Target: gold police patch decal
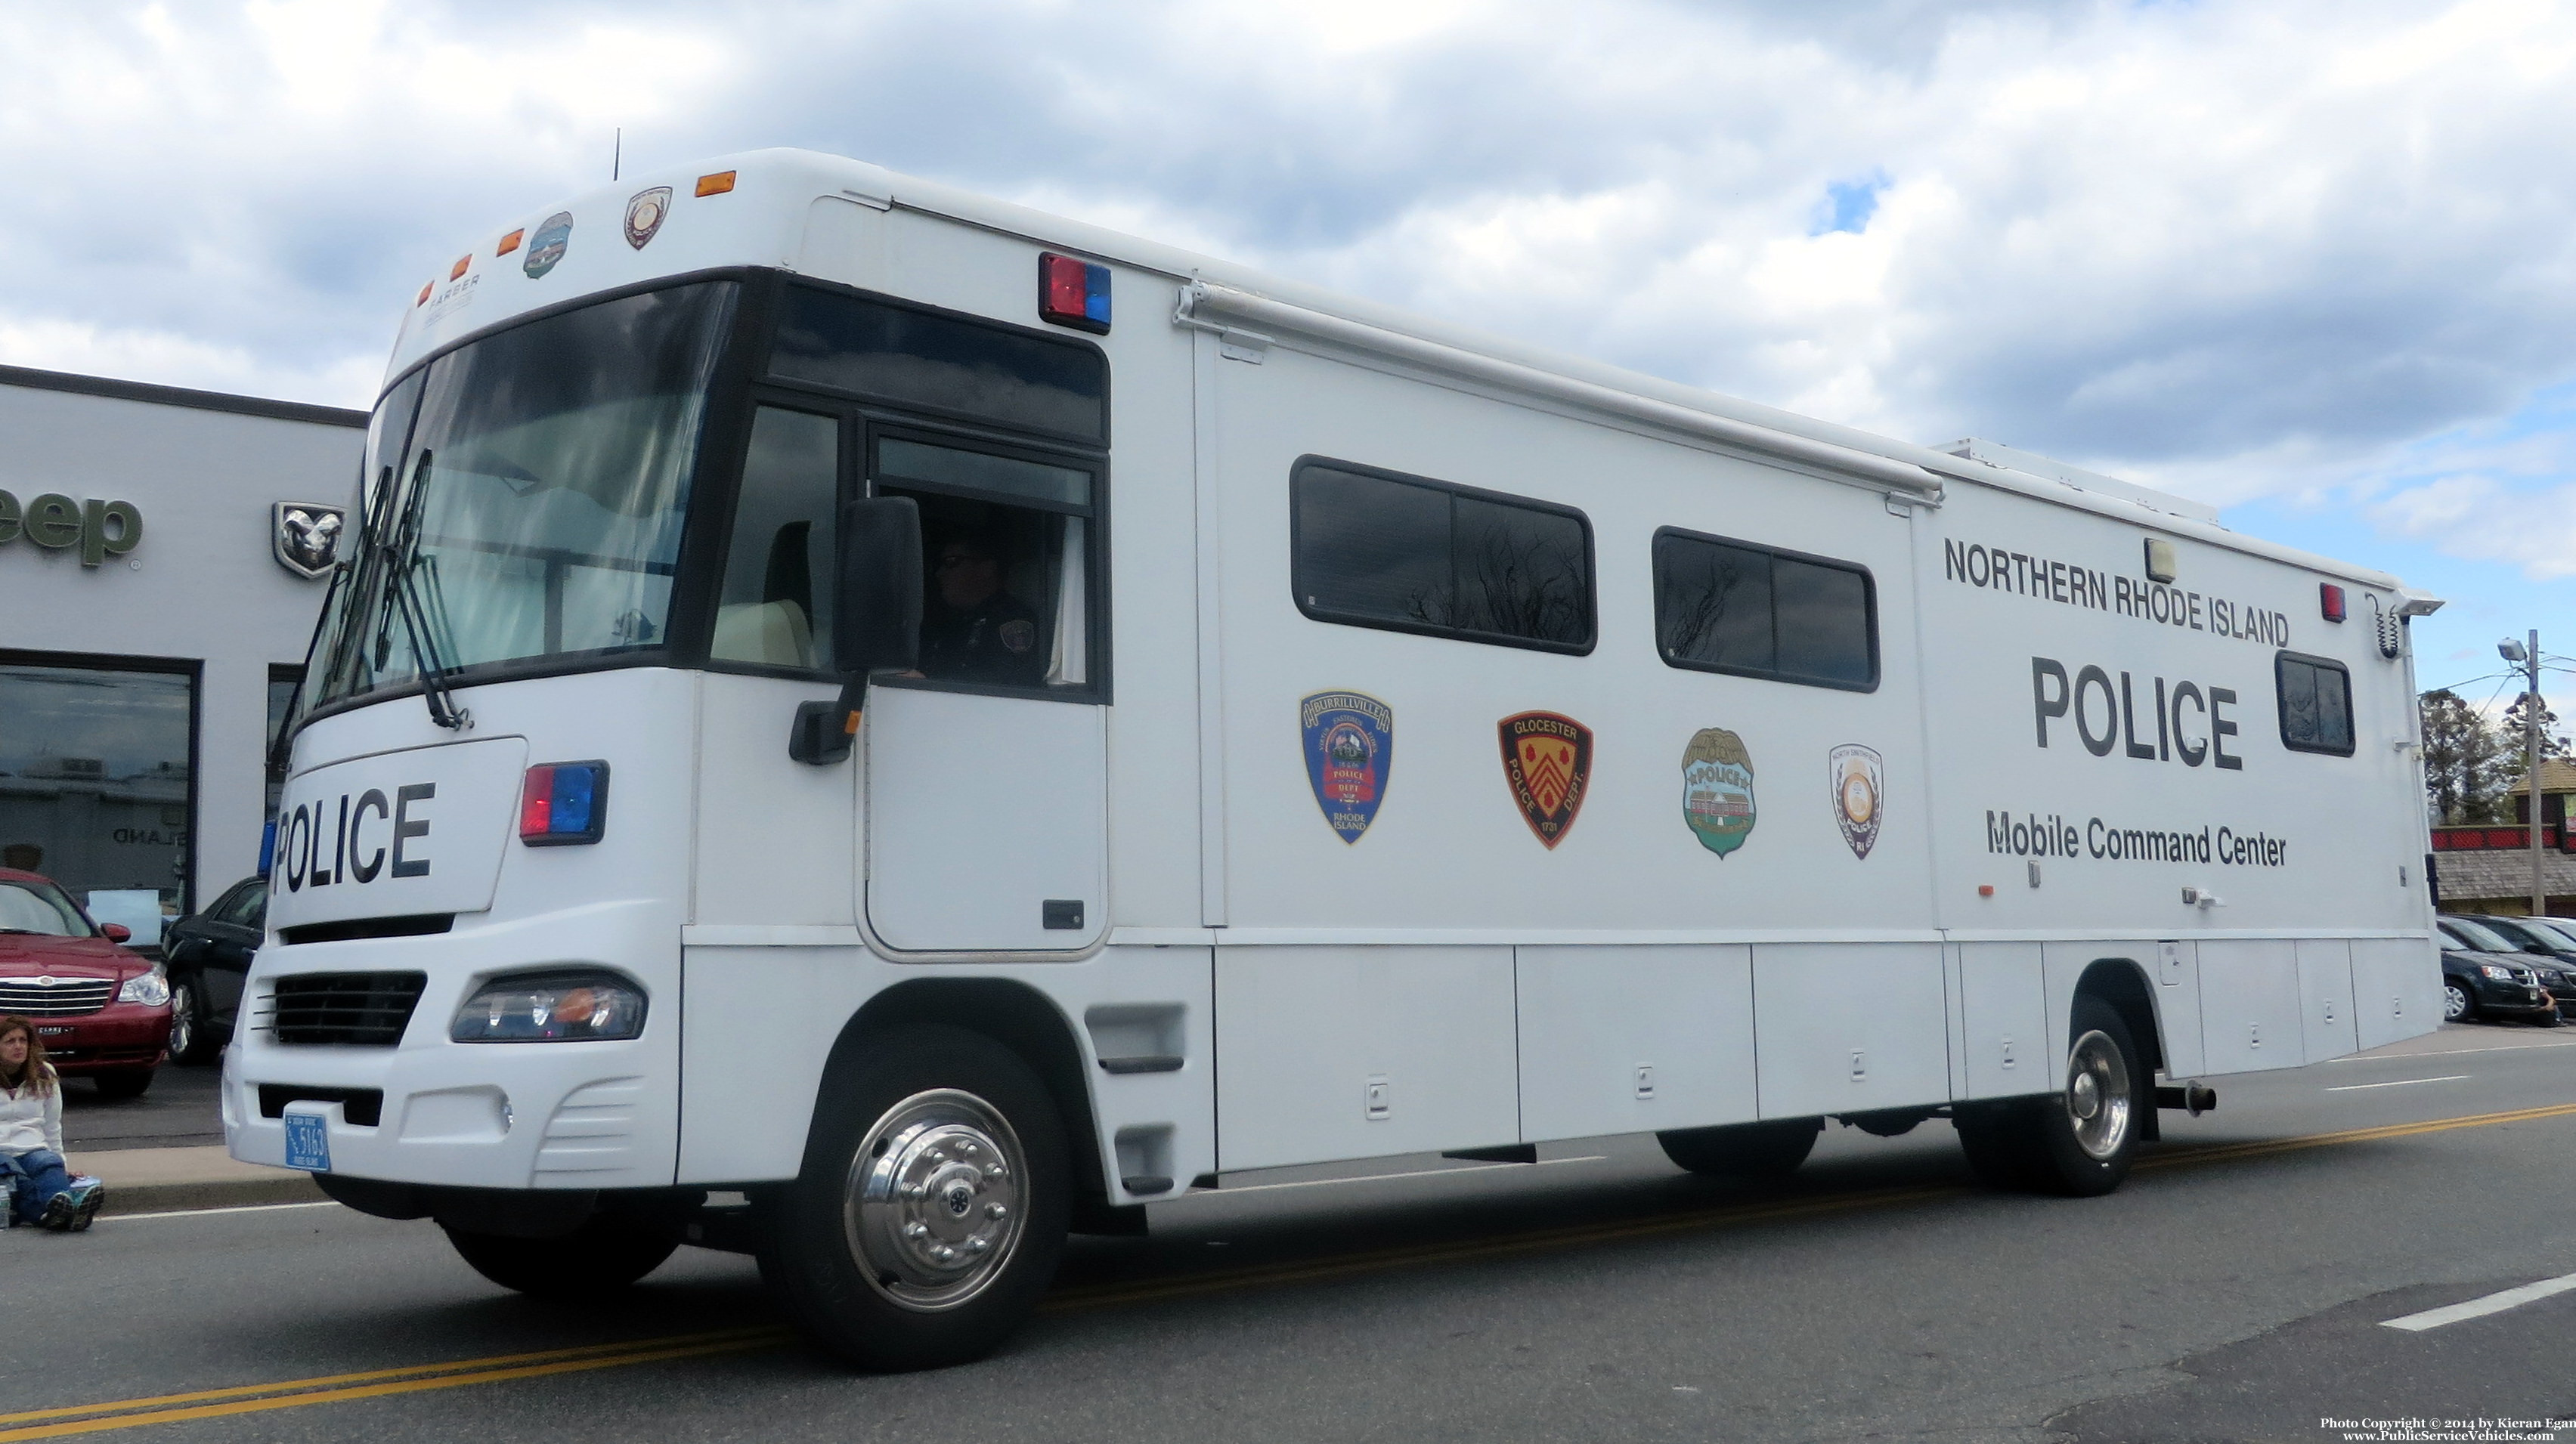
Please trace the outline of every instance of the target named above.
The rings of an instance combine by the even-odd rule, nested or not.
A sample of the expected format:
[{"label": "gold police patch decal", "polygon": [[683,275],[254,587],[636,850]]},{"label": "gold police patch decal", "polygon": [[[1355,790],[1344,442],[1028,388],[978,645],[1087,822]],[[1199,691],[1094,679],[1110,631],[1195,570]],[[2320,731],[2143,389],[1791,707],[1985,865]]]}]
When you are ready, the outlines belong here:
[{"label": "gold police patch decal", "polygon": [[1836,821],[1845,840],[1858,859],[1867,857],[1880,831],[1883,808],[1883,759],[1877,751],[1859,744],[1843,744],[1830,749],[1829,770]]},{"label": "gold police patch decal", "polygon": [[1750,757],[1740,737],[1728,729],[1710,728],[1696,732],[1687,746],[1681,764],[1684,780],[1683,811],[1685,822],[1701,844],[1722,858],[1744,845],[1757,820]]},{"label": "gold police patch decal", "polygon": [[1581,723],[1551,712],[1526,712],[1501,719],[1498,728],[1503,764],[1510,790],[1526,824],[1542,844],[1553,851],[1570,830],[1586,796],[1593,753],[1593,732]]}]

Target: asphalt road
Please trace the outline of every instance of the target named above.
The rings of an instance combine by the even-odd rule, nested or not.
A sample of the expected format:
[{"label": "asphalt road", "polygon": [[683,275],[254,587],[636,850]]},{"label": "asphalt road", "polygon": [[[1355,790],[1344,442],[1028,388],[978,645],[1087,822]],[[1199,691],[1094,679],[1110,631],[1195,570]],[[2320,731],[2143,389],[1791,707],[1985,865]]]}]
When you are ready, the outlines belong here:
[{"label": "asphalt road", "polygon": [[89,1151],[209,1145],[224,1142],[220,1114],[220,1069],[214,1066],[186,1067],[165,1064],[157,1070],[152,1086],[139,1098],[112,1101],[99,1095],[93,1082],[80,1078],[67,1079],[63,1090],[65,1147],[73,1156]]},{"label": "asphalt road", "polygon": [[1874,1439],[2139,1441],[2340,1439],[2320,1418],[2535,1418],[2576,1414],[2576,1291],[2419,1332],[2382,1322],[2576,1272],[2576,1030],[2450,1028],[2401,1054],[2222,1082],[2222,1111],[2195,1121],[2167,1114],[2167,1138],[2118,1194],[2084,1202],[1990,1193],[1969,1182],[1945,1123],[1890,1141],[1834,1129],[1792,1187],[1760,1193],[1710,1186],[1667,1167],[1648,1141],[1547,1149],[1539,1166],[1384,1165],[1436,1176],[1219,1191],[1155,1206],[1151,1239],[1078,1241],[1047,1308],[1001,1355],[972,1367],[905,1377],[855,1377],[782,1339],[748,1260],[686,1250],[614,1308],[541,1306],[482,1283],[426,1224],[382,1223],[329,1206],[104,1220],[87,1236],[0,1233],[0,1292],[47,1302],[45,1327],[13,1308],[0,1363],[0,1443],[73,1429],[162,1440],[881,1440],[1451,1440]]}]

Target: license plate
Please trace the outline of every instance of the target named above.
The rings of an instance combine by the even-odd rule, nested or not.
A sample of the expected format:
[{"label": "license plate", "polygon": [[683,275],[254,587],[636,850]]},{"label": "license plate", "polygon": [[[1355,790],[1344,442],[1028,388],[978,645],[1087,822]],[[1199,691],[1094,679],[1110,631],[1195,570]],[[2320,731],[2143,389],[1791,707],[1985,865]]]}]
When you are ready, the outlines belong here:
[{"label": "license plate", "polygon": [[284,1114],[286,1167],[312,1172],[331,1172],[326,1118],[320,1114],[289,1112]]}]

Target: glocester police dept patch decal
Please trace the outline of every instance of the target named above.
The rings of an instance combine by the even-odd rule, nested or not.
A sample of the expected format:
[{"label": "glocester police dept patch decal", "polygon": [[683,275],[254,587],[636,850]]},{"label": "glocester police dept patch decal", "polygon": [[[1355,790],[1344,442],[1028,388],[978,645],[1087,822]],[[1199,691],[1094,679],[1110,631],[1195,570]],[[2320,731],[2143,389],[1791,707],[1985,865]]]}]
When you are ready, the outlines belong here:
[{"label": "glocester police dept patch decal", "polygon": [[1753,768],[1740,736],[1726,729],[1708,728],[1693,734],[1682,759],[1684,820],[1702,845],[1721,858],[1742,847],[1756,823]]},{"label": "glocester police dept patch decal", "polygon": [[1879,834],[1883,805],[1883,759],[1875,750],[1859,744],[1843,744],[1830,749],[1829,768],[1836,821],[1844,838],[1857,858],[1866,858]]},{"label": "glocester police dept patch decal", "polygon": [[1546,712],[1528,712],[1504,718],[1497,724],[1504,768],[1514,799],[1527,825],[1542,844],[1553,851],[1570,830],[1586,797],[1593,754],[1593,733],[1588,727],[1562,715]]},{"label": "glocester police dept patch decal", "polygon": [[1374,697],[1351,691],[1325,691],[1306,696],[1300,703],[1301,735],[1310,782],[1325,819],[1346,844],[1356,843],[1373,821],[1383,799],[1391,767],[1393,721],[1391,707]]}]

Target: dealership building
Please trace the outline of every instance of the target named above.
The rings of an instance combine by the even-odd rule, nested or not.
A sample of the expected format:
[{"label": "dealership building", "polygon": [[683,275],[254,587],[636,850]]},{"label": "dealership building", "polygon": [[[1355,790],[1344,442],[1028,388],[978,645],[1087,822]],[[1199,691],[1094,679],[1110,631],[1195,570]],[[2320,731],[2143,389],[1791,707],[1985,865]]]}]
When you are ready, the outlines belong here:
[{"label": "dealership building", "polygon": [[138,944],[157,941],[161,927],[255,870],[271,795],[264,769],[266,745],[298,678],[334,558],[345,553],[364,435],[363,412],[0,366],[0,866],[45,873],[84,900],[98,920],[133,926]]}]

